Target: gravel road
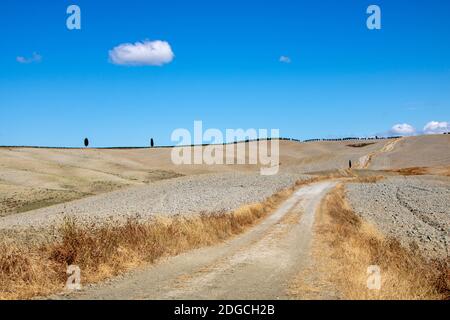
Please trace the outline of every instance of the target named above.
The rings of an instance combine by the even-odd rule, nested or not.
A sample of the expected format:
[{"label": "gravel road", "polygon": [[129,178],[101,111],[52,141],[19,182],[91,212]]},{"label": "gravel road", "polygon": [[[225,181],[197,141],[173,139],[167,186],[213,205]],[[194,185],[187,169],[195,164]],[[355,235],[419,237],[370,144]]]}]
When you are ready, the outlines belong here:
[{"label": "gravel road", "polygon": [[384,233],[398,238],[405,246],[415,242],[423,254],[430,258],[449,258],[450,234],[450,179],[445,177],[421,176],[411,177],[390,177],[377,183],[347,184],[347,196],[355,211],[362,217],[375,225]]},{"label": "gravel road", "polygon": [[[166,260],[142,270],[133,272],[105,283],[86,287],[82,292],[50,297],[54,299],[203,299],[290,299],[289,287],[295,277],[306,268],[311,267],[310,249],[315,212],[318,205],[325,194],[334,186],[337,182],[322,182],[302,187],[277,210],[263,221],[244,234],[222,244],[192,251]],[[322,299],[337,299],[337,292],[322,292]]]},{"label": "gravel road", "polygon": [[0,229],[45,228],[60,223],[65,216],[72,216],[82,223],[103,222],[111,219],[118,221],[137,216],[144,218],[155,214],[160,215],[189,214],[203,212],[216,212],[229,211],[247,203],[259,202],[278,191],[294,184],[296,180],[308,178],[304,174],[280,173],[273,176],[264,176],[254,173],[223,173],[219,174],[207,174],[183,177],[156,182],[145,186],[133,187],[36,210],[0,218]]}]

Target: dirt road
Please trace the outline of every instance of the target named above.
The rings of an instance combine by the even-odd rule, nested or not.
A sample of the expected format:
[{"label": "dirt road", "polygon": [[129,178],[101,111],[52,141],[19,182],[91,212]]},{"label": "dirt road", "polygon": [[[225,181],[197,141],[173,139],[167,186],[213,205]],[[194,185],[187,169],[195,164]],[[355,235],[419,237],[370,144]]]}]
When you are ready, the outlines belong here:
[{"label": "dirt road", "polygon": [[[205,173],[260,173],[259,165],[238,165],[234,166],[224,165],[175,165],[171,160],[172,148],[124,149],[64,149],[0,147],[0,216],[12,215],[71,201],[126,188],[145,186],[158,181],[170,179],[181,176],[193,177]],[[379,149],[384,142],[380,141],[362,148],[348,147],[349,141],[299,143],[295,141],[280,141],[280,171],[294,174],[345,168],[349,160],[356,163],[360,157]],[[234,148],[244,147],[245,152],[240,155],[235,151],[236,158],[235,163],[249,163],[248,158],[250,151],[257,152],[257,144],[239,143]]]},{"label": "dirt road", "polygon": [[389,141],[379,150],[374,151],[360,158],[357,167],[361,169],[368,169],[371,164],[373,158],[381,154],[385,153],[392,152],[397,144],[405,138],[400,138],[392,141]]},{"label": "dirt road", "polygon": [[290,298],[288,291],[289,286],[294,277],[310,266],[310,246],[312,238],[312,228],[316,209],[323,196],[334,186],[336,182],[321,182],[301,188],[277,210],[262,222],[243,235],[216,246],[195,250],[175,257],[169,258],[154,265],[128,274],[103,284],[87,287],[80,292],[52,297],[58,299],[283,299]]}]

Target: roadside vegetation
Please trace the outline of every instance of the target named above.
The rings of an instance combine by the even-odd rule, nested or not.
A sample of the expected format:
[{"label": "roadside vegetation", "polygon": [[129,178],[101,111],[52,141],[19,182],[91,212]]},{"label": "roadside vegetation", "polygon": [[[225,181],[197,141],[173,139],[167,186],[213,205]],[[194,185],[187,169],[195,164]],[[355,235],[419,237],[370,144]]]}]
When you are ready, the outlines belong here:
[{"label": "roadside vegetation", "polygon": [[[316,223],[317,237],[315,244],[314,253],[321,269],[328,279],[342,295],[343,299],[450,299],[450,279],[449,260],[431,261],[425,259],[414,247],[408,248],[403,247],[397,240],[388,238],[383,235],[370,224],[364,221],[354,213],[346,201],[344,188],[342,184],[330,193],[323,201],[319,210]],[[368,267],[373,265],[381,267],[381,290],[369,290],[367,286],[368,275],[367,271]]]},{"label": "roadside vegetation", "polygon": [[[332,179],[341,179],[353,182],[374,183],[382,179],[379,175],[360,176],[350,170],[344,170],[306,180],[299,180],[291,187],[276,193],[260,203],[248,204],[230,212],[184,216],[158,217],[147,220],[138,217],[129,219],[126,223],[87,224],[68,218],[55,230],[53,239],[38,243],[17,241],[14,237],[4,236],[0,241],[0,299],[26,299],[63,292],[68,276],[66,272],[69,265],[76,265],[81,269],[81,285],[98,282],[150,263],[194,249],[219,243],[244,232],[271,213],[299,187],[315,182]],[[346,201],[343,185],[341,184],[324,199],[317,214],[316,227],[317,232],[313,252],[319,264],[319,269],[346,299],[450,299],[449,261],[428,261],[413,248],[404,248],[394,239],[387,239],[371,225],[365,222],[354,213]],[[367,290],[367,266],[379,265],[382,272],[382,290]]]},{"label": "roadside vegetation", "polygon": [[450,177],[450,167],[409,167],[411,168],[407,168],[388,170],[388,171],[396,173],[402,175],[406,176],[423,175],[437,175]]},{"label": "roadside vegetation", "polygon": [[67,280],[66,270],[70,264],[80,267],[82,284],[94,283],[114,276],[148,263],[153,263],[163,257],[176,255],[192,249],[215,244],[240,234],[272,212],[300,186],[325,179],[326,178],[314,178],[309,180],[299,181],[293,186],[271,196],[261,203],[245,205],[229,213],[203,214],[192,216],[154,217],[150,222],[137,218],[130,219],[124,224],[110,223],[106,225],[86,224],[67,218],[62,226],[57,229],[54,240],[38,244],[22,244],[11,240],[3,239],[0,243],[0,299],[27,299],[39,296],[44,296],[63,291]]}]

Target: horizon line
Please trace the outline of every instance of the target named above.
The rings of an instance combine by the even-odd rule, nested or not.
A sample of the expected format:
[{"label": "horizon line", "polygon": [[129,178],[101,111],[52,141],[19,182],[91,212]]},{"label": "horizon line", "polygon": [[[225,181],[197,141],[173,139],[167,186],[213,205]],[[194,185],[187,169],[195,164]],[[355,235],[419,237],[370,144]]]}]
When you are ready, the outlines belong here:
[{"label": "horizon line", "polygon": [[176,145],[146,146],[114,146],[92,147],[82,147],[60,146],[62,147],[54,146],[48,146],[26,145],[0,145],[0,148],[24,148],[49,149],[75,149],[73,150],[82,149],[152,149],[175,148],[197,147],[202,146],[202,147],[209,146],[227,145],[252,142],[277,140],[282,141],[288,141],[301,143],[318,142],[331,142],[350,141],[354,140],[359,141],[387,140],[392,139],[398,139],[403,137],[401,136],[389,136],[387,137],[375,136],[373,137],[356,137],[334,138],[326,138],[308,139],[304,140],[293,138],[286,138],[282,137],[278,138],[268,138],[248,139],[231,142],[217,143],[192,144],[188,145]]}]

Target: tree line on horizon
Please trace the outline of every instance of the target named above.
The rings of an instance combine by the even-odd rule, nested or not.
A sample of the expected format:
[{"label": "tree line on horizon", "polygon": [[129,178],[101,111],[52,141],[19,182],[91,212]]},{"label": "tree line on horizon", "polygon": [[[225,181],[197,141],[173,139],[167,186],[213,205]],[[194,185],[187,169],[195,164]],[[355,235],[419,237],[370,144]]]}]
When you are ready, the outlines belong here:
[{"label": "tree line on horizon", "polygon": [[[302,140],[293,138],[286,138],[282,137],[278,138],[272,138],[270,137],[262,139],[258,138],[256,139],[247,139],[242,141],[238,141],[230,142],[235,144],[239,142],[245,142],[245,143],[263,140],[269,140],[277,139],[281,141],[290,141],[307,143],[310,142],[335,142],[353,140],[369,141],[374,140],[379,140],[398,139],[402,136],[392,136],[382,137],[376,136],[374,137],[355,137],[333,138],[322,138]],[[85,137],[84,142],[84,146],[87,148],[89,145],[89,139]],[[149,144],[151,148],[155,147],[154,139],[152,137]],[[212,144],[209,143],[199,144],[202,146],[207,146]],[[450,135],[450,132],[444,132],[443,135]],[[229,144],[224,142],[223,145]],[[196,145],[191,145],[194,146]]]}]

